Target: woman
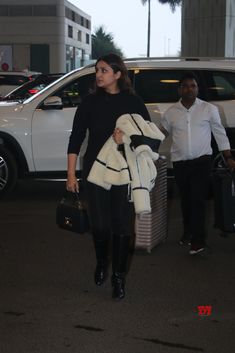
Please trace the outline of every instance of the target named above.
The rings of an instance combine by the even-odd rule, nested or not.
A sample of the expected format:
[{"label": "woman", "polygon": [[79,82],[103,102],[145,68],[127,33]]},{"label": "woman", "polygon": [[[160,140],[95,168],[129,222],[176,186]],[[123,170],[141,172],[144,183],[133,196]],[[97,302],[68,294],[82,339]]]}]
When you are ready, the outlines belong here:
[{"label": "woman", "polygon": [[150,120],[148,112],[143,102],[138,96],[134,94],[127,70],[124,63],[120,57],[115,54],[108,54],[98,59],[95,65],[96,75],[95,90],[85,98],[75,115],[72,132],[70,138],[68,149],[68,161],[67,190],[73,192],[78,191],[79,187],[75,174],[77,157],[86,134],[87,130],[89,131],[88,143],[83,165],[83,179],[86,183],[87,198],[93,238],[94,242],[97,264],[94,277],[96,285],[101,286],[107,278],[108,258],[109,241],[112,235],[112,266],[113,270],[112,281],[113,291],[112,295],[114,299],[122,299],[125,295],[125,280],[130,236],[129,232],[131,216],[131,205],[128,199],[128,185],[112,186],[110,190],[106,190],[97,185],[90,183],[86,180],[90,170],[99,152],[111,134],[118,145],[122,145],[122,131],[115,128],[116,121],[121,114],[130,113],[138,113],[146,120]]}]

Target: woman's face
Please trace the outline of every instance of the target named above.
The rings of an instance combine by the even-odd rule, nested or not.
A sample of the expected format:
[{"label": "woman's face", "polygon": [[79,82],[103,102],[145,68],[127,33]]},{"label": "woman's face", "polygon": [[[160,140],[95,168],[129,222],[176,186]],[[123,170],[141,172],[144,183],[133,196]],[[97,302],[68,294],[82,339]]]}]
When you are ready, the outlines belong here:
[{"label": "woman's face", "polygon": [[120,79],[121,72],[119,71],[115,74],[113,70],[106,62],[102,61],[99,61],[96,66],[96,83],[98,87],[102,88],[106,91],[110,93],[115,93],[119,92],[118,81],[119,77]]}]

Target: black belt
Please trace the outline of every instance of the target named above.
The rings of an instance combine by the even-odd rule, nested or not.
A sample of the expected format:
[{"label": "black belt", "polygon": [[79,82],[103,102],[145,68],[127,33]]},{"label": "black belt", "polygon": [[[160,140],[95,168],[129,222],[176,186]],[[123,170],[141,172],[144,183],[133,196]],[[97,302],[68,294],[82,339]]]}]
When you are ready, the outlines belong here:
[{"label": "black belt", "polygon": [[210,160],[212,156],[210,155],[203,155],[194,159],[186,160],[174,161],[173,163],[174,165],[179,164],[183,164],[181,163],[188,164],[204,161],[209,160]]}]

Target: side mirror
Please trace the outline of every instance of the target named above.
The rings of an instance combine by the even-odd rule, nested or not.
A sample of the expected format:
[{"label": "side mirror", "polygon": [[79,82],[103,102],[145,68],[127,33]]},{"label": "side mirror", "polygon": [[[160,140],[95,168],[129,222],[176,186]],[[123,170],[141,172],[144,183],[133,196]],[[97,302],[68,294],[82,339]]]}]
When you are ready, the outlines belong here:
[{"label": "side mirror", "polygon": [[56,110],[63,109],[63,104],[61,98],[57,96],[52,96],[45,99],[42,106],[40,107],[44,110]]}]

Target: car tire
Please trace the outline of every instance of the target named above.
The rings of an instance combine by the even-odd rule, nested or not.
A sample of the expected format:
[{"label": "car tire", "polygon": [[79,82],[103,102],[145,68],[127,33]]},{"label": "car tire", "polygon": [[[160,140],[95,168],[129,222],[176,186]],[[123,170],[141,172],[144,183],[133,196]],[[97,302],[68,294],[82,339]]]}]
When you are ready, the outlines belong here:
[{"label": "car tire", "polygon": [[18,173],[17,172],[17,165],[15,159],[12,155],[10,151],[6,148],[2,146],[0,146],[0,198],[10,191],[15,187],[17,180]]}]

